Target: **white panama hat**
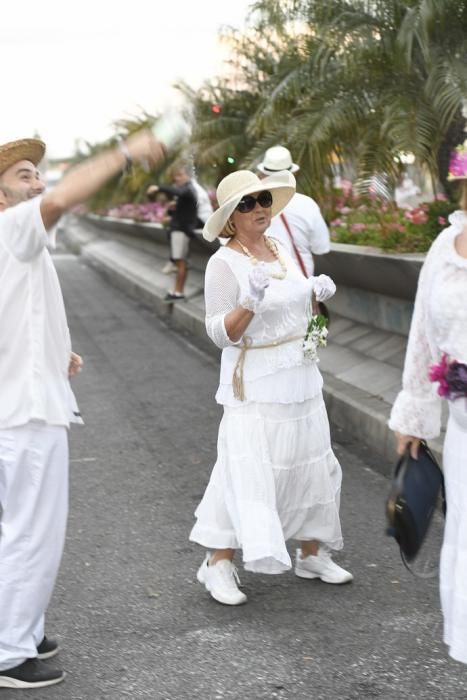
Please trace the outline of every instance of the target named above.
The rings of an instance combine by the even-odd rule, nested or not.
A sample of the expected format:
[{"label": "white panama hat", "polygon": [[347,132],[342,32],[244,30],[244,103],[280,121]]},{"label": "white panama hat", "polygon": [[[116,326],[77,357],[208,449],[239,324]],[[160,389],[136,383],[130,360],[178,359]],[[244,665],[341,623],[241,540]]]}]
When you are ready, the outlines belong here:
[{"label": "white panama hat", "polygon": [[293,162],[291,154],[289,150],[282,146],[275,146],[268,149],[265,154],[262,162],[258,164],[257,169],[262,173],[268,175],[283,171],[287,171],[294,173],[299,170],[299,166]]},{"label": "white panama hat", "polygon": [[228,220],[243,196],[266,190],[271,192],[273,200],[271,210],[272,217],[276,215],[283,209],[296,192],[296,184],[294,176],[289,172],[283,171],[262,179],[252,172],[247,170],[240,170],[226,176],[219,184],[216,193],[219,208],[208,218],[203,229],[203,235],[205,239],[212,242],[217,238],[224,228]]}]

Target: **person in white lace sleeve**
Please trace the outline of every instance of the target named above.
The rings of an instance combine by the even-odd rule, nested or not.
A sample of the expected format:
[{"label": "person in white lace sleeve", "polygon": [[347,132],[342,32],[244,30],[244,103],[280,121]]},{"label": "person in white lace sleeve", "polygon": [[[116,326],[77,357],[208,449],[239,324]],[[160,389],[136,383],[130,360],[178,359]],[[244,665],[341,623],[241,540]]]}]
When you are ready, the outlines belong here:
[{"label": "person in white lace sleeve", "polygon": [[24,689],[50,686],[63,680],[64,674],[43,661],[58,653],[58,643],[44,636],[44,620],[59,568],[65,537],[68,501],[68,428],[73,421],[82,423],[68,378],[81,370],[81,358],[72,351],[64,304],[56,271],[48,249],[55,244],[54,228],[61,215],[75,205],[84,201],[132,161],[145,160],[156,164],[166,157],[168,142],[157,138],[157,125],[155,135],[149,131],[142,131],[132,136],[124,143],[74,167],[52,190],[46,192],[38,167],[46,148],[38,139],[25,139],[0,145],[0,189],[4,195],[0,202],[0,274],[1,282],[0,327],[0,688]]},{"label": "person in white lace sleeve", "polygon": [[218,456],[203,498],[195,513],[197,519],[189,538],[209,550],[197,574],[198,579],[218,602],[233,606],[246,602],[233,562],[235,551],[241,548],[245,568],[250,571],[273,574],[288,571],[292,565],[286,546],[286,540],[295,539],[302,543],[296,553],[295,572],[297,576],[338,584],[350,581],[354,577],[331,559],[331,550],[340,550],[343,545],[339,515],[341,468],[331,448],[328,419],[322,396],[322,378],[315,362],[304,356],[303,345],[312,292],[322,301],[335,294],[335,286],[331,279],[323,275],[306,279],[283,246],[265,234],[272,215],[279,213],[295,192],[295,178],[286,171],[261,180],[251,171],[239,171],[224,178],[217,189],[219,208],[208,220],[202,233],[211,242],[220,235],[230,239],[208,261],[205,280],[206,326],[209,337],[222,351],[220,382],[215,399],[225,408],[218,435]]},{"label": "person in white lace sleeve", "polygon": [[447,513],[440,565],[440,585],[441,603],[444,619],[444,641],[448,645],[450,657],[467,664],[467,381],[467,148],[464,148],[463,164],[457,156],[453,161],[457,167],[450,179],[463,179],[462,209],[449,216],[450,226],[441,232],[430,248],[420,273],[403,374],[403,387],[392,408],[389,425],[396,432],[397,446],[400,455],[408,448],[416,459],[420,440],[434,438],[440,434],[441,401],[448,399],[449,415],[443,453],[443,467],[446,487]]}]

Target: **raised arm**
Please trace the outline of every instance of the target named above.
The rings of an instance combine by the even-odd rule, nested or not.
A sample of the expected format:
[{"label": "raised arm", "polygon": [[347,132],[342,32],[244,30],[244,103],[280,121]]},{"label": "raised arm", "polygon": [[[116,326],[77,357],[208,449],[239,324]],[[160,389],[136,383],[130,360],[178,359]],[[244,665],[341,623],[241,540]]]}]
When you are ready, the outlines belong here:
[{"label": "raised arm", "polygon": [[172,198],[182,196],[180,195],[185,194],[185,190],[183,188],[179,188],[175,186],[163,185],[153,185],[148,188],[148,195],[152,192],[161,192],[167,195]]},{"label": "raised arm", "polygon": [[110,179],[121,171],[130,159],[135,162],[147,159],[154,166],[166,156],[164,145],[157,141],[149,130],[143,130],[131,136],[123,145],[108,150],[79,164],[66,174],[54,189],[44,195],[41,201],[40,210],[45,229],[49,229],[56,224],[62,215],[76,205],[85,201],[105,184]]}]

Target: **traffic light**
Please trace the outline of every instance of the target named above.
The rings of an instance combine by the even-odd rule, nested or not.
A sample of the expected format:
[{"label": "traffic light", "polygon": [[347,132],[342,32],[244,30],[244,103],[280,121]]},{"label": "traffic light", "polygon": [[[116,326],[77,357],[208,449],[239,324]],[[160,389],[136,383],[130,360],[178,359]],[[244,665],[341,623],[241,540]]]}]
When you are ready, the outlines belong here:
[{"label": "traffic light", "polygon": [[229,165],[233,165],[235,162],[235,158],[231,156],[228,156],[226,160]]},{"label": "traffic light", "polygon": [[211,105],[211,111],[215,114],[220,114],[221,110],[221,106],[219,104],[215,103]]}]

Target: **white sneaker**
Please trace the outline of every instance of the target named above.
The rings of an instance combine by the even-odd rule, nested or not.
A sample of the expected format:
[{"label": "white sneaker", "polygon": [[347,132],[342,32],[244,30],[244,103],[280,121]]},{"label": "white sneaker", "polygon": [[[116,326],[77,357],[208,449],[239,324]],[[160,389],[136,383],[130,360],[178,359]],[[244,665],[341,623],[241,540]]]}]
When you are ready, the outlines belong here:
[{"label": "white sneaker", "polygon": [[214,599],[220,603],[227,605],[239,605],[245,603],[247,599],[246,595],[239,590],[238,585],[240,582],[236,568],[231,561],[224,559],[219,561],[213,565],[209,565],[210,553],[208,553],[197,573],[197,580],[204,585],[206,589]]},{"label": "white sneaker", "polygon": [[320,578],[324,582],[334,584],[342,584],[347,583],[353,580],[353,575],[335,563],[331,558],[330,552],[324,547],[320,547],[317,555],[312,555],[302,558],[300,549],[297,549],[296,554],[295,573],[298,577],[308,579]]},{"label": "white sneaker", "polygon": [[169,261],[162,267],[161,272],[164,274],[171,274],[176,272],[177,270],[177,266],[171,261]]}]

